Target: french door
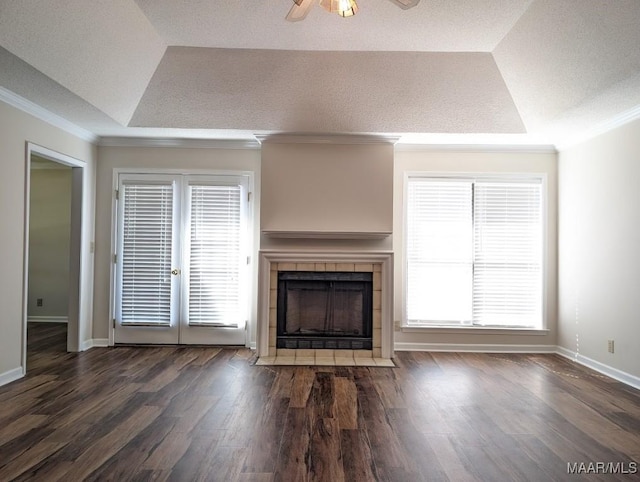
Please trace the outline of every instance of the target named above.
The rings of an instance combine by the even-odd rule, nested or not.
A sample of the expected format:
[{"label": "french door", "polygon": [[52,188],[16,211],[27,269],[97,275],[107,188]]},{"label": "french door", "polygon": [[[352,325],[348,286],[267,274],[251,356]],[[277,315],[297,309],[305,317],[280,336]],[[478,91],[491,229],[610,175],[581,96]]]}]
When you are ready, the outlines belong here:
[{"label": "french door", "polygon": [[116,273],[115,343],[173,344],[245,344],[247,312],[248,206],[248,177],[242,176],[120,174],[118,181]]}]

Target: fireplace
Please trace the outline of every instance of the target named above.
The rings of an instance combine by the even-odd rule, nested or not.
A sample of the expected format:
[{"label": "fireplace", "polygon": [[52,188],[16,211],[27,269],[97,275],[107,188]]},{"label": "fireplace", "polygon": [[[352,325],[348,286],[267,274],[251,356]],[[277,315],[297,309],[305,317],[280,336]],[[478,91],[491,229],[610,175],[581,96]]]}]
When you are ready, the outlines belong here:
[{"label": "fireplace", "polygon": [[280,271],[278,275],[277,298],[277,332],[276,347],[290,349],[331,349],[372,350],[372,330],[373,312],[372,308],[373,272],[327,272],[305,271]]},{"label": "fireplace", "polygon": [[[349,358],[358,362],[367,358],[390,360],[393,353],[393,254],[387,251],[371,251],[367,252],[343,251],[262,250],[260,254],[259,311],[258,335],[256,348],[260,359],[300,356],[326,358]],[[283,299],[279,300],[280,283],[291,284],[296,291],[298,281],[313,283],[314,290],[329,291],[333,282],[334,297],[332,301],[335,305],[335,287],[338,282],[340,296],[344,295],[347,303],[359,309],[361,304],[365,313],[357,317],[348,313],[356,310],[338,308],[339,319],[346,317],[351,326],[354,319],[359,320],[359,324],[348,329],[342,320],[336,325],[336,314],[334,309],[333,321],[327,319],[327,331],[324,325],[325,315],[317,315],[318,309],[313,309],[311,319],[305,316],[306,328],[298,327],[297,314],[284,325],[287,336],[282,336],[283,332],[277,328],[282,321]],[[298,293],[287,301],[288,309],[299,310],[295,305],[308,308],[307,292],[300,297]],[[328,348],[339,339],[349,340],[351,348]],[[325,312],[329,297],[327,292],[322,299],[311,304],[323,306],[321,313]],[[325,348],[300,348],[313,341],[322,342]],[[296,343],[297,348],[282,348],[283,341]],[[369,348],[356,348],[359,341],[367,341]],[[365,311],[371,306],[371,324],[364,322],[369,316]],[[352,288],[345,294],[344,286]],[[296,276],[309,279],[296,280]],[[326,331],[321,336],[318,331]],[[371,286],[370,295],[366,293]],[[354,295],[353,291],[363,293]]]}]

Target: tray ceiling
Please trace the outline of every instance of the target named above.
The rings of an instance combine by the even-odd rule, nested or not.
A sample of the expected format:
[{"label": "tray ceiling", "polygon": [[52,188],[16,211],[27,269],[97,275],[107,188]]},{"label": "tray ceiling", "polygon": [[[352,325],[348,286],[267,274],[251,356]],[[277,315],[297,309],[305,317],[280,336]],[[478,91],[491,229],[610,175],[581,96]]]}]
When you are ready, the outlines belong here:
[{"label": "tray ceiling", "polygon": [[248,139],[257,134],[301,132],[323,134],[367,133],[400,135],[401,139],[427,139],[434,134],[466,136],[489,134],[553,142],[639,108],[640,95],[640,1],[618,0],[605,6],[596,0],[473,0],[453,2],[423,0],[413,9],[403,10],[386,0],[359,0],[359,14],[346,20],[315,7],[303,22],[291,23],[284,20],[292,0],[239,0],[234,2],[153,0],[67,1],[0,0],[0,86],[100,136],[176,137],[226,139]]}]

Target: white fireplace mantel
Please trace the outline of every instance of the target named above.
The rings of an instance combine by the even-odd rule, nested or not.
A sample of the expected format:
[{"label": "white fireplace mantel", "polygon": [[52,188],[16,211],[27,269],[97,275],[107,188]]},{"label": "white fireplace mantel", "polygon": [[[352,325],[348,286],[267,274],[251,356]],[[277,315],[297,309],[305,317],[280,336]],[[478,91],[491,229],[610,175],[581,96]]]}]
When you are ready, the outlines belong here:
[{"label": "white fireplace mantel", "polygon": [[259,267],[257,351],[258,356],[264,357],[269,355],[269,317],[271,282],[271,263],[294,263],[299,264],[322,263],[342,263],[377,264],[381,265],[381,282],[382,288],[381,307],[382,341],[381,339],[382,358],[390,359],[393,355],[393,253],[389,251],[368,251],[356,250],[334,251],[276,250],[261,250],[259,254]]}]

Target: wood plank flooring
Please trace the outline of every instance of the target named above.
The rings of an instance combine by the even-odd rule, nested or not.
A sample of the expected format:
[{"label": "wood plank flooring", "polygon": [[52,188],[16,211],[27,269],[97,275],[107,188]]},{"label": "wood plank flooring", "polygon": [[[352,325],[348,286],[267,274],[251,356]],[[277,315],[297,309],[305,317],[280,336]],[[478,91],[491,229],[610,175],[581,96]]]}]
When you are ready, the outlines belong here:
[{"label": "wood plank flooring", "polygon": [[567,474],[567,463],[620,463],[619,470],[630,471],[640,460],[640,392],[554,355],[524,355],[399,352],[395,358],[398,368],[352,367],[296,367],[256,366],[251,350],[189,347],[140,347],[96,348],[80,354],[66,354],[64,329],[53,324],[29,328],[29,376],[0,388],[0,480],[78,481],[82,480],[269,481],[467,481],[640,480],[639,474]]}]

